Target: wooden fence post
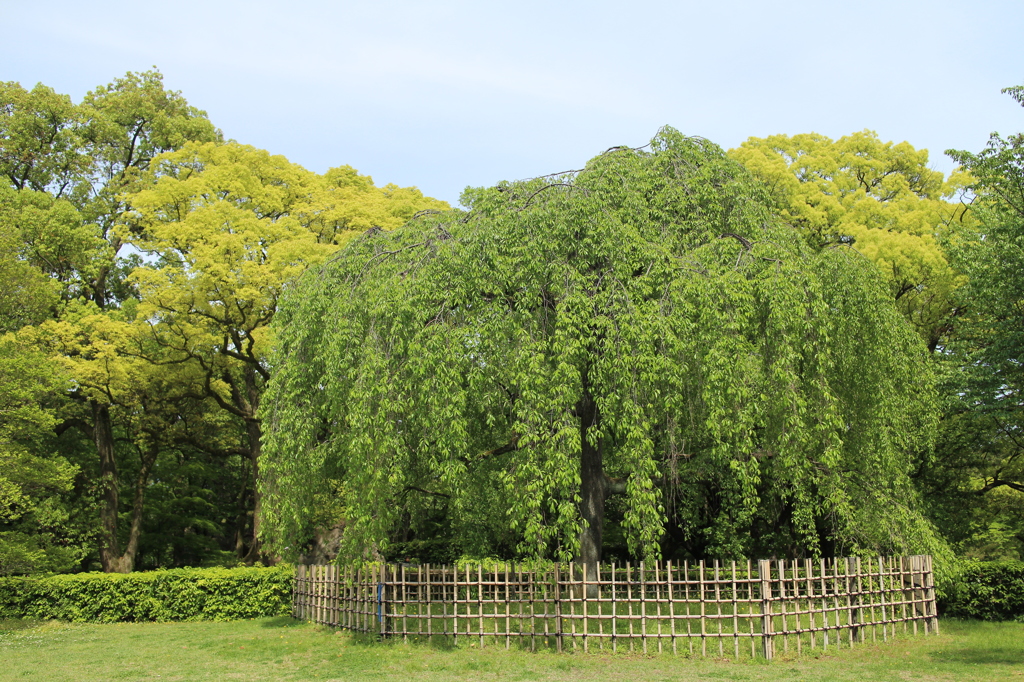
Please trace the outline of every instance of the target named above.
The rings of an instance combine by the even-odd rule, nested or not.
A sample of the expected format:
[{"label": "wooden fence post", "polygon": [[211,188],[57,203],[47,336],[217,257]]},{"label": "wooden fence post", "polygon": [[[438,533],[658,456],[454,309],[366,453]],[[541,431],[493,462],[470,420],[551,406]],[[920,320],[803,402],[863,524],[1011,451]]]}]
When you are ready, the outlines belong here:
[{"label": "wooden fence post", "polygon": [[583,622],[583,631],[582,635],[583,641],[583,648],[585,652],[589,651],[588,637],[589,631],[589,626],[588,619],[589,615],[588,590],[589,592],[588,579],[587,562],[582,562],[582,583],[583,581],[582,594]]},{"label": "wooden fence post", "polygon": [[929,621],[934,634],[939,634],[939,624],[937,616],[937,611],[936,598],[934,584],[933,559],[931,555],[923,555],[924,572],[924,584],[926,589],[927,611],[930,616]]},{"label": "wooden fence post", "polygon": [[[858,639],[860,633],[861,609],[854,606],[853,592],[857,591],[857,599],[859,600],[860,587],[859,570],[859,560],[853,557],[848,557],[846,560],[846,584],[848,615],[847,621],[849,625],[850,641],[851,648]],[[855,581],[852,584],[850,578],[857,570]],[[855,602],[859,605],[859,601]]]},{"label": "wooden fence post", "polygon": [[293,580],[292,595],[292,614],[294,618],[302,620],[302,616],[299,607],[299,601],[300,587],[303,574],[304,566],[300,564],[296,568],[296,574]]},{"label": "wooden fence post", "polygon": [[560,599],[561,592],[560,579],[560,566],[556,563],[554,574],[555,578],[554,593],[555,626],[556,648],[558,652],[562,652],[563,648],[562,635],[561,604]]},{"label": "wooden fence post", "polygon": [[773,657],[773,645],[772,632],[773,628],[772,619],[772,607],[771,564],[770,560],[759,560],[759,574],[761,589],[762,613],[762,641],[764,658],[771,661]]},{"label": "wooden fence post", "polygon": [[387,564],[381,564],[377,576],[377,583],[375,590],[379,633],[382,638],[386,637],[388,633],[387,610],[386,606],[387,602],[387,597],[386,593],[387,587]]}]

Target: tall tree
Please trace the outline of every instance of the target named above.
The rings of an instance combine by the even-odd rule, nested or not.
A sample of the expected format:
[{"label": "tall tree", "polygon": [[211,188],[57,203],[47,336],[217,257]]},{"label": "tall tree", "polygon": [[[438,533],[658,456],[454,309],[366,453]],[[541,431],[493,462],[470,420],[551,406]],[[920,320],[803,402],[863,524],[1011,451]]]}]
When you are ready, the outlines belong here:
[{"label": "tall tree", "polygon": [[[945,239],[951,262],[969,276],[961,295],[965,313],[944,356],[949,369],[949,404],[942,434],[940,462],[931,484],[944,487],[941,503],[951,504],[972,522],[984,521],[985,528],[956,528],[967,551],[992,542],[992,535],[999,535],[1001,526],[1013,547],[996,547],[994,556],[1024,556],[1024,531],[1019,512],[1024,506],[1024,370],[1020,361],[1024,355],[1024,133],[1005,137],[993,133],[986,148],[978,153],[953,150],[946,152],[973,176],[971,210],[980,226],[975,230],[956,230]],[[1024,106],[1024,87],[1019,86],[1003,90]]]},{"label": "tall tree", "polygon": [[[924,440],[933,415],[924,347],[896,310],[873,264],[843,245],[811,249],[798,233],[770,216],[760,187],[715,145],[665,128],[647,149],[613,148],[577,172],[466,192],[468,211],[422,216],[393,231],[371,230],[321,268],[311,269],[288,294],[277,317],[275,375],[263,405],[264,538],[279,552],[294,553],[309,536],[309,518],[320,496],[340,495],[345,518],[344,549],[352,557],[385,544],[407,496],[447,496],[452,513],[507,499],[506,522],[518,535],[520,553],[595,562],[601,557],[604,504],[611,494],[625,495],[624,528],[634,555],[657,555],[666,529],[681,528],[707,555],[739,555],[761,549],[752,531],[757,523],[777,529],[765,542],[778,552],[816,552],[833,539],[849,548],[916,548],[933,541],[908,485],[909,451]],[[503,495],[481,501],[483,486],[499,487]]]},{"label": "tall tree", "polygon": [[[19,237],[21,260],[36,267],[58,284],[63,305],[52,312],[67,324],[114,312],[131,294],[124,277],[139,258],[122,253],[128,237],[122,218],[124,193],[131,190],[156,154],[177,148],[189,140],[217,140],[220,136],[202,112],[188,105],[180,93],[165,90],[159,72],[131,73],[87,94],[80,106],[40,84],[30,92],[11,82],[0,87],[0,167],[16,194],[5,193],[4,228]],[[132,563],[119,542],[119,480],[112,403],[103,400],[101,392],[77,391],[87,412],[68,422],[80,425],[93,441],[98,455],[102,491],[100,556],[104,571],[121,570]],[[107,326],[90,324],[78,331],[83,335]],[[102,338],[85,346],[101,347],[107,342]]]},{"label": "tall tree", "polygon": [[966,278],[949,264],[940,242],[952,223],[971,222],[964,205],[956,201],[969,179],[962,173],[954,173],[948,180],[928,166],[928,151],[915,149],[908,143],[882,142],[873,131],[861,131],[834,141],[819,134],[781,135],[750,139],[729,153],[766,182],[781,217],[801,231],[813,245],[849,243],[875,263],[886,278],[893,299],[933,351],[949,331],[952,317],[956,314],[955,292]]},{"label": "tall tree", "polygon": [[137,317],[142,337],[158,345],[159,355],[150,359],[163,365],[188,364],[200,379],[193,395],[212,401],[244,423],[247,456],[252,474],[253,520],[245,548],[249,561],[261,557],[257,539],[262,515],[258,479],[262,431],[259,407],[264,387],[273,369],[267,358],[273,337],[270,328],[283,288],[310,266],[321,262],[357,229],[398,224],[420,209],[447,208],[443,203],[425,198],[415,188],[375,187],[372,180],[346,167],[320,176],[264,151],[235,143],[190,145],[157,158],[145,189],[131,195],[132,223],[138,235],[136,246],[155,257],[152,264],[135,269],[131,280],[138,288],[141,299]]}]

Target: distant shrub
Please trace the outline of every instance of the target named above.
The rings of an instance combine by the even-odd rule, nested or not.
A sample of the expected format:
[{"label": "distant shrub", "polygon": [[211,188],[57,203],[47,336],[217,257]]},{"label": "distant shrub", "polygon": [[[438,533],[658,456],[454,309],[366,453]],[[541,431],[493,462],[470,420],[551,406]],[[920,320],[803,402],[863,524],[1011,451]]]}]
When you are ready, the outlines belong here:
[{"label": "distant shrub", "polygon": [[74,622],[107,622],[232,620],[289,614],[294,570],[290,565],[270,568],[187,568],[125,574],[88,573],[39,577],[0,577],[0,618],[26,618],[55,619]]},{"label": "distant shrub", "polygon": [[994,621],[1011,620],[1024,621],[1024,561],[967,561],[963,566],[939,605],[941,613],[946,616]]}]

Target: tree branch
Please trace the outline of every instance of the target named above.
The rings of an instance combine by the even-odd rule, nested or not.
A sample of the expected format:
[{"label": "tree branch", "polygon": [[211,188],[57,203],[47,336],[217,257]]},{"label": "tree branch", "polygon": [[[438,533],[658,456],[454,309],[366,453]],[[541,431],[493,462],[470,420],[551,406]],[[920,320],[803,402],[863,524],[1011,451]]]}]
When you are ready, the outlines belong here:
[{"label": "tree branch", "polygon": [[423,494],[449,499],[450,495],[443,493],[426,490],[415,486],[406,485],[402,493],[404,493],[412,491],[419,492]]},{"label": "tree branch", "polygon": [[752,247],[752,242],[744,237],[734,233],[727,232],[721,234],[718,238],[733,238],[737,240],[744,246],[745,250],[749,251]]}]

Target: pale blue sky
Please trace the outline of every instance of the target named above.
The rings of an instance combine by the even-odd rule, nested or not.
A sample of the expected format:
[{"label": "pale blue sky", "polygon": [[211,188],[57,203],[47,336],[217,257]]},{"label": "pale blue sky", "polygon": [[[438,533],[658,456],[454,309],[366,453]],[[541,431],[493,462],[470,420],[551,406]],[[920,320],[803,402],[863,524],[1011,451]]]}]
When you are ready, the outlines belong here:
[{"label": "pale blue sky", "polygon": [[863,1],[857,2],[532,2],[244,2],[187,0],[171,3],[0,0],[5,39],[0,44],[0,78],[30,87],[39,81],[75,97],[128,71],[159,67],[169,88],[179,90],[231,138],[281,154],[315,171],[348,163],[382,183],[419,186],[426,193],[455,203],[463,188],[580,167],[588,158],[615,144],[642,145],[665,123],[731,148],[751,136],[815,131],[835,138],[868,127],[884,138],[930,149],[933,168],[948,172],[953,164],[941,154],[947,148],[981,149],[991,131],[1024,131],[1024,111],[998,89],[1024,82],[1024,2]]}]

